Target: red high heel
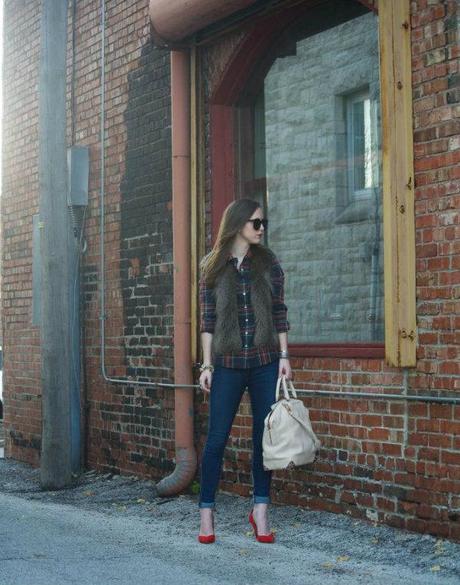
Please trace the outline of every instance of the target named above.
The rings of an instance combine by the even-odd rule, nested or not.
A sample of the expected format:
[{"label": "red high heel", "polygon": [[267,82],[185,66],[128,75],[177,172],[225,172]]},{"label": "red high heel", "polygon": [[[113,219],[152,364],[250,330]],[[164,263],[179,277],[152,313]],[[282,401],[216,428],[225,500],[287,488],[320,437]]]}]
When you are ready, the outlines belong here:
[{"label": "red high heel", "polygon": [[252,526],[257,541],[263,543],[274,543],[275,541],[275,536],[273,532],[269,534],[265,535],[259,535],[257,529],[256,523],[255,523],[253,515],[253,511],[251,511],[249,515],[249,521]]},{"label": "red high heel", "polygon": [[210,544],[215,542],[215,535],[213,534],[209,535],[198,535],[198,539],[200,543],[205,544]]},{"label": "red high heel", "polygon": [[[210,544],[215,542],[215,534],[205,535],[200,535],[199,533],[198,537],[198,541],[203,544]],[[213,531],[214,529],[214,515],[212,519]]]}]

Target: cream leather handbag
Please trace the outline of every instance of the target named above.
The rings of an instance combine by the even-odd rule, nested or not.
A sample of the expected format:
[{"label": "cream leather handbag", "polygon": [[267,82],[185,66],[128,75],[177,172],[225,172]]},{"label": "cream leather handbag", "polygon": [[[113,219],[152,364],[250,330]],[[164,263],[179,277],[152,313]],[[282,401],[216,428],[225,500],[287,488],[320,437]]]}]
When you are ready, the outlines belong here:
[{"label": "cream leather handbag", "polygon": [[[313,462],[321,444],[314,432],[311,425],[308,410],[301,400],[297,399],[297,394],[291,381],[282,376],[278,379],[276,389],[276,401],[271,407],[271,411],[266,417],[264,423],[264,430],[262,443],[263,447],[263,465],[267,470],[284,469]],[[281,386],[285,397],[280,400],[280,390]]]}]

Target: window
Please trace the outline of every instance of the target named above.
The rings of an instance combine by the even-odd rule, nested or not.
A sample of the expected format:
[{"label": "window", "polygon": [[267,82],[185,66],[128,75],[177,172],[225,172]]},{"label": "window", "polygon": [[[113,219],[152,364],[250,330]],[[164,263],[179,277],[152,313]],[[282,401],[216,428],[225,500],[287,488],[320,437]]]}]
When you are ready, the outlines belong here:
[{"label": "window", "polygon": [[[291,264],[288,275],[290,311],[300,323],[312,316],[311,309],[315,303],[322,311],[316,311],[317,320],[309,324],[309,331],[324,328],[321,316],[325,312],[327,322],[344,314],[330,309],[333,302],[340,309],[340,297],[346,296],[339,279],[326,291],[312,292],[316,274],[323,272],[322,282],[329,283],[328,275],[336,276],[328,258],[330,242],[335,242],[335,262],[338,267],[355,262],[352,273],[366,280],[369,303],[366,311],[347,311],[354,321],[370,320],[367,330],[348,332],[344,339],[340,334],[329,335],[330,342],[320,342],[324,337],[312,335],[311,340],[303,341],[302,331],[295,330],[295,342],[290,345],[291,354],[302,356],[385,357],[387,364],[399,367],[412,367],[416,361],[415,244],[410,0],[387,0],[377,3],[364,0],[323,0],[319,3],[298,3],[257,22],[234,51],[224,74],[213,88],[210,97],[210,151],[212,159],[211,189],[212,193],[211,224],[215,235],[224,208],[236,197],[256,192],[265,206],[278,205],[277,226],[271,222],[269,243],[280,255],[284,266]],[[265,79],[275,64],[299,55],[299,43],[343,24],[350,23],[367,13],[371,6],[375,15],[369,30],[356,31],[349,47],[361,69],[347,65],[349,53],[341,48],[330,55],[327,64],[320,59],[329,46],[321,47],[303,67],[304,79],[317,79],[322,82],[322,90],[316,98],[317,110],[308,107],[313,102],[309,92],[285,79],[288,90],[285,95],[284,132],[278,138],[291,143],[292,151],[304,148],[304,181],[299,183],[302,171],[289,165],[278,177],[284,181],[283,189],[276,190],[276,175],[267,163],[264,177],[254,175],[254,116],[261,116],[266,131],[267,110]],[[349,197],[345,97],[365,88],[369,90],[374,169],[371,196],[364,199]],[[286,135],[286,127],[296,125],[295,113],[286,111],[296,96],[320,126],[308,145],[301,145],[302,137]],[[385,342],[383,346],[382,265],[383,248],[385,252]],[[291,251],[277,247],[283,232],[296,242]],[[348,229],[348,242],[356,242],[354,254],[342,249],[340,239]],[[319,165],[318,146],[326,141],[330,160]],[[309,205],[316,200],[323,201],[325,194],[328,206],[321,214]],[[270,156],[270,140],[264,136],[265,163]],[[299,227],[291,226],[286,220],[289,214],[299,220]],[[308,255],[313,273],[305,272],[305,259]],[[356,298],[366,298],[365,288],[359,285],[360,291]],[[339,36],[331,38],[331,46],[337,46]],[[333,93],[335,104],[334,113],[329,99]],[[259,95],[259,114],[254,110]],[[384,239],[381,217],[386,225]],[[300,258],[296,271],[295,254]],[[294,305],[303,296],[305,302]],[[336,301],[332,298],[335,286]]]},{"label": "window", "polygon": [[266,72],[258,91],[240,106],[239,129],[239,195],[258,199],[271,220],[266,242],[280,258],[286,274],[286,299],[291,327],[290,341],[295,344],[334,344],[383,342],[383,253],[381,219],[380,151],[379,134],[376,130],[379,118],[379,81],[378,16],[361,8],[361,13],[353,18],[347,13],[323,20],[323,13],[318,10],[315,28],[315,14],[312,9],[307,34],[297,28],[297,40],[282,48]]},{"label": "window", "polygon": [[371,103],[368,91],[352,94],[346,98],[347,162],[349,200],[367,198],[371,196],[371,191],[375,184],[374,174],[373,155],[375,151],[373,147],[373,137]]}]

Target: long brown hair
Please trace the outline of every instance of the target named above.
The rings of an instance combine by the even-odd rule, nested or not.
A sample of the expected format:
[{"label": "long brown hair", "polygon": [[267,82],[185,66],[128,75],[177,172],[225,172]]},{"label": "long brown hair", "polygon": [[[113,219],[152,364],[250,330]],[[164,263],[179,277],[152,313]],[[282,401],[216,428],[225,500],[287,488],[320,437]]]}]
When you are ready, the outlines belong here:
[{"label": "long brown hair", "polygon": [[231,251],[232,244],[234,239],[237,234],[260,206],[259,202],[245,198],[235,200],[235,201],[228,205],[224,212],[221,220],[217,237],[213,248],[209,254],[205,256],[201,262],[201,266],[202,276],[208,286],[213,287],[217,277],[226,264],[228,256]]}]

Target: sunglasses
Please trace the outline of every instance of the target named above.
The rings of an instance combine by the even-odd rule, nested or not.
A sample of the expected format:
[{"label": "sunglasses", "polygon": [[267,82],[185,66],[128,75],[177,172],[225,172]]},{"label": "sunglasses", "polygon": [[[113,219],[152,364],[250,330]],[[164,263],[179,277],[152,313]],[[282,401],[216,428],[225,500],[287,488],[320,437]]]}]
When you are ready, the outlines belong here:
[{"label": "sunglasses", "polygon": [[261,227],[262,225],[266,231],[268,227],[268,219],[263,219],[257,218],[255,219],[249,219],[248,221],[252,223],[255,231],[259,231]]}]

